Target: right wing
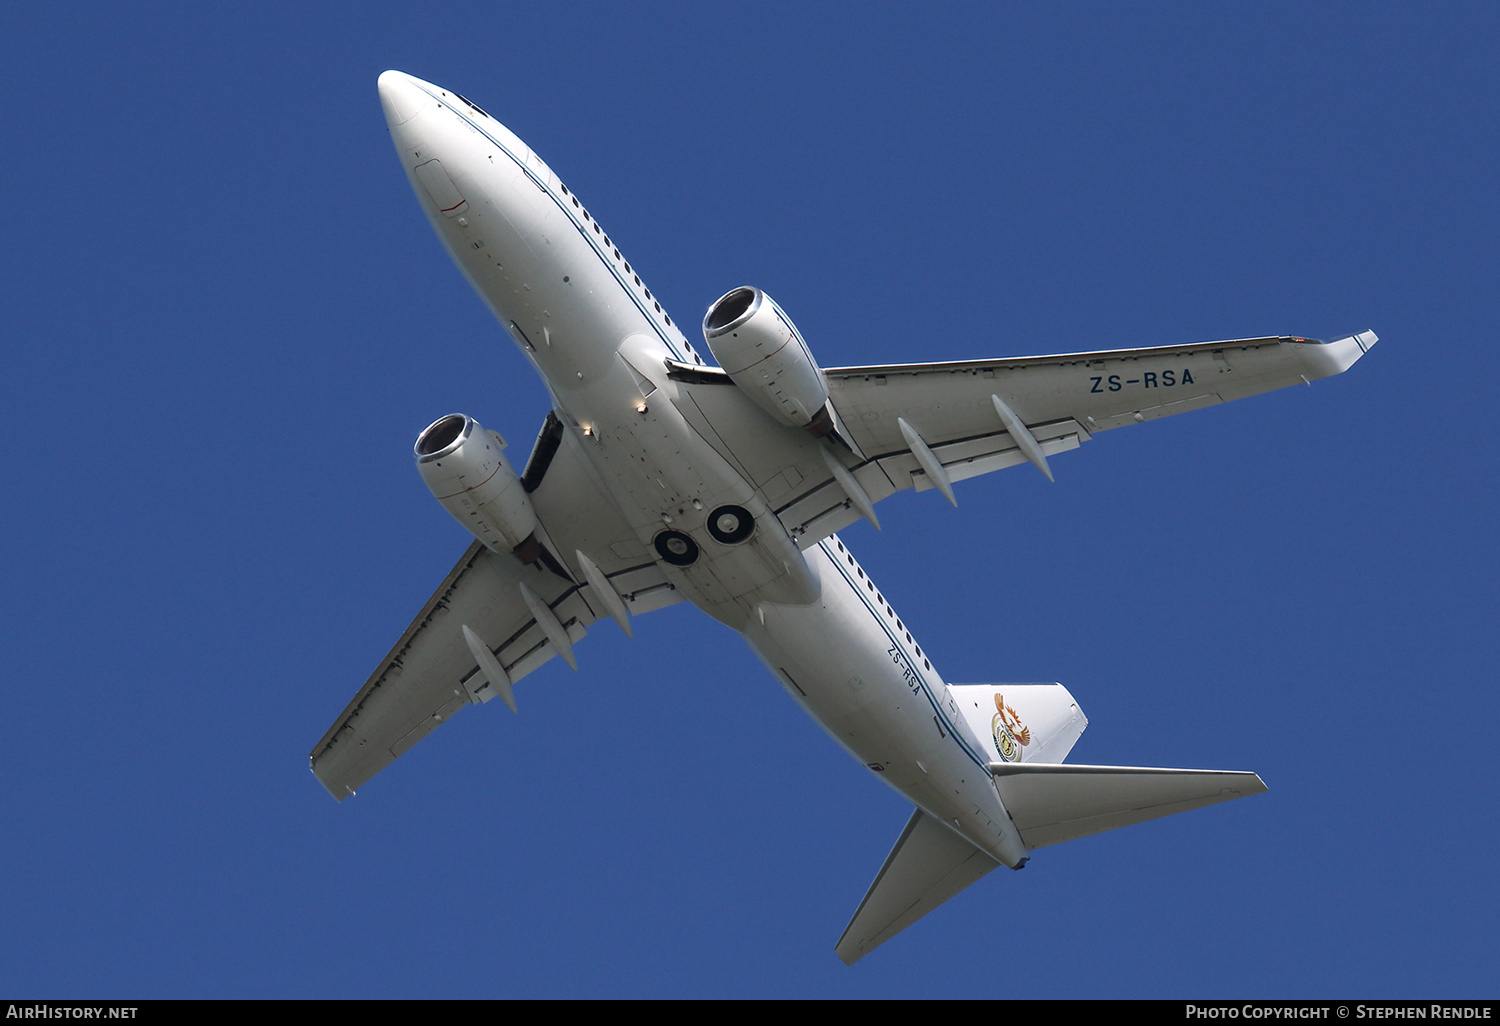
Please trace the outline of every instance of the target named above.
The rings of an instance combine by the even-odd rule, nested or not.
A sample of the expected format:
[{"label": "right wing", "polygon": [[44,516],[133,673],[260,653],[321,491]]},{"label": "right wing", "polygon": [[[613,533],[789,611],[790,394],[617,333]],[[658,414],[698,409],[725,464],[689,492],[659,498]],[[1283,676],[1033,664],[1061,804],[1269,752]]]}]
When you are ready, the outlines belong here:
[{"label": "right wing", "polygon": [[[831,446],[802,430],[774,424],[719,370],[670,365],[671,376],[679,382],[678,408],[699,433],[755,483],[802,549],[861,518],[861,500],[870,506],[902,489],[930,489],[1029,461],[1045,468],[1047,457],[1078,447],[1099,431],[1139,423],[1337,374],[1348,368],[1378,340],[1372,331],[1326,343],[1302,338],[1274,337],[1017,358],[826,369],[831,403],[849,447]],[[862,494],[856,499],[828,462],[833,455]],[[921,454],[901,426],[903,421],[928,451]],[[926,458],[942,473],[941,485],[923,464]]]},{"label": "right wing", "polygon": [[575,559],[577,550],[589,555],[631,613],[645,612],[682,600],[597,483],[572,437],[549,415],[523,479],[555,553],[574,579],[570,581],[554,572],[491,552],[475,541],[311,753],[311,768],[325,788],[340,802],[465,705],[485,703],[499,693],[480,668],[463,634],[466,626],[492,653],[512,685],[559,653],[523,597],[522,584],[550,610],[571,644],[584,636],[588,625],[610,614]]}]

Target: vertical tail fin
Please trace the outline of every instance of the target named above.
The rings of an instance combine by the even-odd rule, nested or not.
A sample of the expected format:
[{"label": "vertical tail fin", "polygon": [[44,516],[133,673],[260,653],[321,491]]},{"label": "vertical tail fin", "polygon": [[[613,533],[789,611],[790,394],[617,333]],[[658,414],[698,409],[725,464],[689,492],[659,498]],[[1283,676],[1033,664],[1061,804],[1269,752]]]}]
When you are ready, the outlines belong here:
[{"label": "vertical tail fin", "polygon": [[1061,763],[1087,726],[1088,721],[1067,689],[1059,683],[1044,684],[984,684],[950,685],[949,690],[974,734],[995,755],[996,761],[1008,763]]}]

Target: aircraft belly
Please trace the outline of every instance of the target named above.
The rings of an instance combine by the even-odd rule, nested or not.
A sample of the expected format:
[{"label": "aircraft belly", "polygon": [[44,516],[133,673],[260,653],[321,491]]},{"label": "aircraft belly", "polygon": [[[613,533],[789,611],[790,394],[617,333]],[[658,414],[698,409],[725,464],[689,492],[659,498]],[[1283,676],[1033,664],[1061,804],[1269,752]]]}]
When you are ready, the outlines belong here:
[{"label": "aircraft belly", "polygon": [[[505,147],[432,107],[420,117],[433,121],[433,130],[411,133],[422,145],[400,148],[409,169],[438,156],[445,170],[425,175],[443,184],[437,200],[413,170],[414,185],[433,224],[460,268],[547,382],[567,424],[583,429],[583,449],[643,544],[652,552],[657,535],[668,529],[688,534],[702,554],[690,567],[661,563],[683,595],[722,621],[738,628],[760,601],[807,602],[817,595],[817,585],[799,551],[750,484],[689,426],[672,402],[677,386],[665,376],[664,361],[674,354],[601,256],[588,232],[603,237],[596,224],[588,227],[559,212],[522,168],[531,155],[521,146],[513,157]],[[757,524],[752,536],[728,546],[715,541],[705,528],[708,515],[726,504],[746,509]],[[450,214],[461,196],[461,213]]]},{"label": "aircraft belly", "polygon": [[[676,386],[663,377],[663,387],[645,398],[631,393],[626,415],[594,426],[584,445],[595,466],[621,506],[643,544],[654,553],[657,537],[668,531],[688,536],[698,557],[685,566],[659,560],[668,577],[688,599],[719,620],[738,630],[760,602],[805,603],[817,597],[817,583],[800,551],[751,485],[689,426],[663,392]],[[726,544],[708,532],[708,517],[728,505],[744,509],[757,525],[748,538]],[[631,386],[618,381],[613,393],[628,392]]]},{"label": "aircraft belly", "polygon": [[869,585],[836,550],[836,537],[805,551],[823,586],[820,601],[804,606],[763,605],[741,632],[750,646],[805,710],[860,762],[912,802],[1006,864],[1016,866],[1026,853],[991,781],[987,754],[948,700],[947,687],[924,660]]}]

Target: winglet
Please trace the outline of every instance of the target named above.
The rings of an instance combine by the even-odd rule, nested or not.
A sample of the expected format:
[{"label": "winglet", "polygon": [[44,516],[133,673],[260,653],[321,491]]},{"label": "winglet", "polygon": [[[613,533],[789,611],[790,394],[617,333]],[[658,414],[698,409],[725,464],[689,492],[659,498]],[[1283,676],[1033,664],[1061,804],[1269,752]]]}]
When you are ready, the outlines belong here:
[{"label": "winglet", "polygon": [[1334,376],[1346,370],[1362,357],[1379,339],[1373,331],[1367,330],[1362,332],[1325,343],[1310,345],[1302,348],[1300,355],[1308,370],[1307,378],[1312,379]]}]

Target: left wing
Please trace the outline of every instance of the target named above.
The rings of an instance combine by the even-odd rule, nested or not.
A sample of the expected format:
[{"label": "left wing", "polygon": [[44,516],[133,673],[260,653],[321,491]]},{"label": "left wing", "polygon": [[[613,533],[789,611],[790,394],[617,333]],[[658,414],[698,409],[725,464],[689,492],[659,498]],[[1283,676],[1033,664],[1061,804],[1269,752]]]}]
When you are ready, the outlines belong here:
[{"label": "left wing", "polygon": [[[476,541],[471,545],[381,663],[310,754],[312,771],[335,798],[342,800],[466,705],[484,703],[498,695],[510,703],[509,687],[559,653],[573,663],[571,648],[593,622],[612,613],[644,613],[682,600],[593,477],[572,435],[551,415],[544,424],[522,480],[558,560],[572,578],[492,552]],[[580,551],[590,557],[594,578],[614,595],[601,595],[590,582],[590,573],[577,558]],[[498,684],[479,664],[485,648],[504,681]]]},{"label": "left wing", "polygon": [[[688,421],[761,489],[789,532],[803,549],[871,512],[874,504],[899,490],[939,488],[949,495],[953,482],[1030,461],[1051,476],[1048,457],[1077,447],[1099,431],[1155,419],[1341,373],[1378,341],[1373,331],[1328,342],[1283,336],[1148,348],[959,362],[835,368],[824,372],[846,447],[820,442],[799,429],[780,427],[765,418],[722,372],[672,366],[680,387],[677,405]],[[745,439],[732,449],[725,438]]]}]

